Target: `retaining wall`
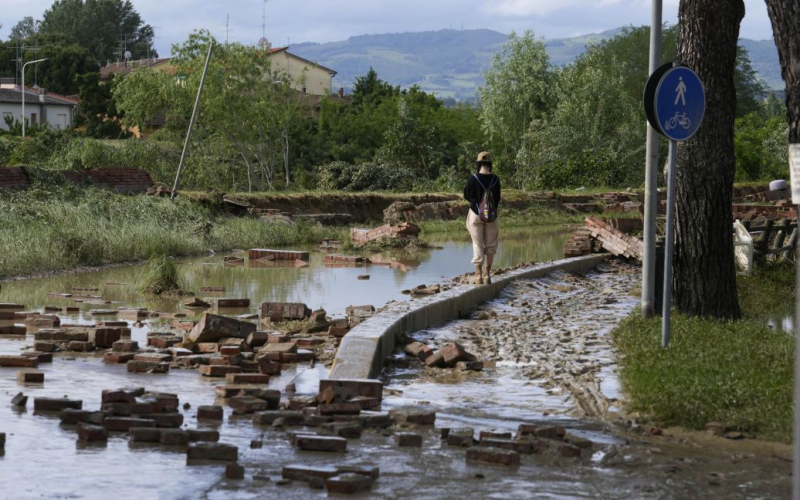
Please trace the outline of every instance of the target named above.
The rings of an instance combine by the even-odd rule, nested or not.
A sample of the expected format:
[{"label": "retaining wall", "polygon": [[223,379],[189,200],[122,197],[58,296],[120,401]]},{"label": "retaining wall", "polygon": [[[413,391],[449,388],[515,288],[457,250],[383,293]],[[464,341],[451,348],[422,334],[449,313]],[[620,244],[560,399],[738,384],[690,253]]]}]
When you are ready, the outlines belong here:
[{"label": "retaining wall", "polygon": [[459,318],[479,304],[495,298],[504,287],[514,280],[538,278],[558,270],[585,273],[607,258],[609,254],[597,254],[555,261],[514,270],[496,277],[492,284],[479,286],[462,285],[433,296],[393,304],[354,328],[343,338],[328,379],[358,379],[377,378],[383,367],[383,360],[395,350],[396,340],[402,335],[433,327]]},{"label": "retaining wall", "polygon": [[[123,194],[143,194],[154,184],[150,174],[146,171],[131,167],[110,167],[75,171],[70,170],[56,171],[47,171],[48,174],[62,176],[66,180],[78,184],[86,182],[95,186],[111,190]],[[40,169],[29,167],[0,167],[0,190],[11,190],[26,189],[30,187],[30,177],[35,176]]]}]

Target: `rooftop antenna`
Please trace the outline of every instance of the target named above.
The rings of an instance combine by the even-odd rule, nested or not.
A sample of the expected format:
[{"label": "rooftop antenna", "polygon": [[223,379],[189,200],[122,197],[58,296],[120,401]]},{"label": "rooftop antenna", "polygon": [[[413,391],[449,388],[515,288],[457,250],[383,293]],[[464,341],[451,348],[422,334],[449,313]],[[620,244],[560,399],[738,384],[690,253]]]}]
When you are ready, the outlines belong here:
[{"label": "rooftop antenna", "polygon": [[266,10],[267,0],[263,0],[262,21],[262,39],[266,39]]}]

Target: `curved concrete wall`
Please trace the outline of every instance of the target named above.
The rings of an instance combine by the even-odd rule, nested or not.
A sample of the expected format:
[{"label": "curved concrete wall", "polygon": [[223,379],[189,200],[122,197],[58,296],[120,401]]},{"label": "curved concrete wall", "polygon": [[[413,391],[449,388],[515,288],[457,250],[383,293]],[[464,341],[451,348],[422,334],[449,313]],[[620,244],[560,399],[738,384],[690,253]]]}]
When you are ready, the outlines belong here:
[{"label": "curved concrete wall", "polygon": [[560,260],[514,270],[496,277],[494,283],[482,286],[462,285],[430,297],[395,303],[351,330],[342,340],[329,376],[330,379],[358,379],[377,378],[383,367],[383,360],[394,351],[397,339],[402,335],[439,325],[457,319],[479,304],[495,298],[503,288],[513,280],[538,278],[558,270],[586,273],[606,258],[608,254],[592,255]]}]

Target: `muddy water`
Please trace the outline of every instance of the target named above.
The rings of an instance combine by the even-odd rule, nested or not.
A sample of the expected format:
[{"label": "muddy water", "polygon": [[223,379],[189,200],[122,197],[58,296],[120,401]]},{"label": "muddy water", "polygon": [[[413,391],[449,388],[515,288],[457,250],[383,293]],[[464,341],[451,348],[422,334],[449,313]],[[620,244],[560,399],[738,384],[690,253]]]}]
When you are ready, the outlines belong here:
[{"label": "muddy water", "polygon": [[[438,348],[456,340],[482,359],[491,361],[496,365],[481,372],[460,372],[448,369],[431,369],[399,352],[383,377],[389,394],[384,399],[384,407],[419,406],[437,410],[437,427],[470,428],[478,431],[515,432],[520,423],[564,426],[568,433],[593,441],[592,450],[579,460],[550,457],[545,455],[523,456],[520,468],[506,471],[458,463],[464,453],[442,444],[439,460],[448,461],[455,472],[449,483],[463,483],[459,491],[471,491],[474,498],[711,498],[786,498],[790,489],[788,447],[668,430],[658,436],[649,436],[651,427],[633,423],[620,413],[622,395],[610,333],[615,324],[637,307],[638,300],[630,294],[640,276],[638,269],[616,265],[602,265],[586,277],[557,272],[540,279],[519,281],[506,287],[498,298],[480,307],[470,318],[413,334],[413,339]],[[476,481],[477,473],[486,477]]]},{"label": "muddy water", "polygon": [[[391,300],[407,300],[401,292],[421,284],[433,284],[472,270],[471,264],[472,252],[468,236],[456,234],[447,236],[435,235],[426,239],[441,249],[412,254],[398,253],[378,255],[386,259],[397,259],[394,267],[374,265],[345,268],[326,267],[323,263],[324,253],[312,250],[310,266],[305,268],[283,267],[233,267],[222,266],[222,255],[178,260],[178,266],[190,288],[197,290],[206,286],[222,286],[226,291],[221,296],[250,298],[254,307],[262,301],[276,301],[303,302],[313,309],[324,308],[331,315],[341,316],[349,305],[371,304],[378,307]],[[39,309],[45,306],[79,306],[82,312],[70,321],[84,321],[83,312],[93,308],[114,308],[122,306],[147,307],[151,310],[171,312],[182,309],[178,301],[147,298],[137,294],[133,285],[138,281],[142,271],[142,264],[76,274],[5,283],[0,290],[0,301],[24,304],[30,309]],[[561,259],[564,241],[570,236],[570,229],[562,226],[551,226],[522,231],[504,231],[494,267],[512,266],[524,262]],[[72,291],[72,287],[99,288],[98,292],[82,292],[91,295],[99,295],[114,304],[104,305],[75,303],[72,299],[49,297],[47,293],[64,293]],[[370,280],[357,280],[358,275],[370,275]]]},{"label": "muddy water", "polygon": [[[249,469],[246,484],[221,480],[224,471],[218,466],[186,466],[184,447],[131,444],[124,433],[112,433],[107,444],[86,446],[77,442],[74,429],[61,426],[56,416],[33,415],[33,397],[69,397],[83,400],[83,409],[99,409],[102,389],[136,386],[179,394],[185,428],[197,428],[196,407],[215,403],[214,386],[225,381],[203,379],[196,371],[173,369],[167,375],[127,374],[125,366],[102,364],[101,354],[87,355],[68,353],[54,355],[53,364],[41,364],[39,368],[45,375],[44,385],[17,385],[15,368],[0,368],[0,431],[7,434],[5,453],[0,459],[0,498],[198,498],[250,498],[269,493],[294,498],[307,498],[310,492],[305,484],[283,487],[274,485],[282,466],[291,463],[380,463],[383,474],[404,473],[402,463],[384,465],[383,454],[392,447],[386,436],[367,436],[361,441],[351,441],[348,457],[298,453],[286,441],[284,433],[255,427],[250,418],[236,418],[227,407],[225,421],[219,428],[222,442],[238,445],[241,462]],[[222,255],[180,260],[178,264],[190,287],[224,286],[224,296],[252,298],[253,308],[225,312],[237,314],[256,311],[256,305],[264,300],[304,302],[314,308],[325,307],[331,315],[343,315],[346,305],[367,303],[379,306],[390,300],[407,300],[401,291],[423,283],[431,283],[470,270],[471,246],[465,239],[431,239],[443,248],[417,255],[385,255],[399,260],[395,267],[325,268],[322,253],[313,253],[309,268],[262,268],[222,266]],[[179,301],[144,298],[134,291],[143,266],[130,266],[83,273],[5,283],[0,291],[0,302],[24,303],[28,310],[41,310],[46,306],[79,306],[80,312],[60,315],[62,323],[94,323],[90,309],[126,306],[146,307],[153,311],[175,312],[181,309]],[[527,232],[505,233],[496,261],[498,267],[534,260],[540,261],[558,258],[570,230],[559,227]],[[326,373],[321,366],[313,369],[303,364],[270,381],[269,387],[282,390],[292,381],[300,394],[316,393],[319,378]],[[46,294],[72,292],[74,287],[94,288],[98,291],[73,292],[100,296],[110,304],[91,304]],[[0,354],[16,354],[33,343],[31,334],[24,338],[0,337]],[[133,328],[132,338],[143,342],[148,331],[165,328],[153,319]],[[8,401],[20,390],[29,396],[28,410],[13,410]],[[274,482],[253,481],[251,473],[269,474]],[[250,441],[264,437],[265,447],[251,450]],[[393,497],[393,481],[387,480],[385,494]],[[368,281],[356,280],[362,273],[372,276]]]},{"label": "muddy water", "polygon": [[[498,366],[480,373],[428,372],[399,360],[387,373],[384,410],[407,405],[431,407],[438,411],[436,428],[421,429],[425,442],[421,449],[396,448],[391,432],[365,431],[360,440],[349,440],[345,455],[299,452],[289,444],[283,431],[254,425],[249,417],[235,417],[226,406],[220,441],[239,446],[239,461],[246,469],[245,481],[226,480],[220,465],[187,466],[183,447],[130,444],[125,435],[112,433],[107,444],[87,447],[76,442],[75,430],[60,425],[57,418],[33,414],[31,400],[27,411],[15,411],[7,403],[20,389],[31,397],[65,395],[83,400],[85,409],[98,409],[102,389],[135,386],[179,394],[185,428],[197,428],[196,407],[215,402],[213,387],[224,382],[204,380],[196,371],[173,369],[167,375],[127,374],[124,366],[104,365],[98,355],[57,354],[52,364],[39,365],[45,376],[44,385],[17,386],[14,369],[0,369],[0,432],[8,433],[5,454],[0,460],[0,498],[213,498],[325,498],[325,491],[311,490],[302,482],[278,485],[283,465],[378,465],[382,475],[373,487],[370,498],[708,498],[780,498],[787,491],[788,463],[747,447],[730,448],[729,443],[692,446],[672,437],[656,438],[620,431],[599,418],[586,418],[567,378],[557,383],[549,367],[568,371],[586,365],[609,401],[618,395],[604,337],[610,327],[606,320],[624,316],[633,302],[624,292],[631,275],[608,273],[580,282],[565,276],[552,276],[508,290],[502,297],[481,308],[491,319],[457,322],[418,334],[433,345],[458,338]],[[463,241],[443,241],[444,250],[429,252],[405,268],[325,268],[317,254],[307,269],[225,268],[218,258],[194,259],[180,262],[192,286],[226,286],[226,296],[250,297],[253,301],[298,299],[338,315],[349,304],[405,299],[400,290],[469,270],[470,245]],[[593,452],[579,461],[539,455],[523,457],[521,466],[509,469],[466,463],[464,449],[448,446],[439,439],[440,427],[471,427],[477,430],[513,430],[521,422],[557,423],[595,442]],[[48,304],[73,305],[73,301],[44,296],[48,292],[66,292],[73,286],[99,286],[101,296],[119,303],[107,305],[80,305],[82,313],[61,318],[66,322],[93,321],[86,309],[135,305],[168,312],[176,310],[176,302],[144,300],[131,291],[141,268],[133,267],[3,285],[0,302],[24,302],[31,310]],[[556,231],[545,237],[519,237],[519,243],[502,245],[498,265],[556,257],[565,236]],[[282,390],[293,381],[299,394],[313,394],[323,370],[303,365],[271,380],[268,387]],[[561,356],[560,343],[531,341],[565,334],[557,323],[572,320],[595,364],[582,360],[590,355]],[[520,314],[522,294],[530,304],[537,292],[551,318],[539,317],[545,327],[515,342],[535,313]],[[30,335],[25,339],[0,338],[0,353],[15,353],[33,341]],[[581,288],[612,289],[615,304],[582,292]],[[145,323],[132,334],[140,341],[155,324]],[[499,330],[498,342],[488,342],[488,333]],[[542,369],[546,353],[553,359],[546,371]],[[263,440],[263,448],[250,448],[253,439]],[[357,281],[358,274],[371,274],[371,281]],[[537,349],[543,356],[522,356]]]}]

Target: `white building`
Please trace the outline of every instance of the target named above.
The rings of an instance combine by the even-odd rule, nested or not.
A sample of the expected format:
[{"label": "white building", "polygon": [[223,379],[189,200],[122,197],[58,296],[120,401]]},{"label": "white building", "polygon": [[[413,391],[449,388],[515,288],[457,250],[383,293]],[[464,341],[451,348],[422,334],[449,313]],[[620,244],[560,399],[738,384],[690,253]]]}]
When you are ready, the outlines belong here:
[{"label": "white building", "polygon": [[[27,87],[25,94],[25,113],[27,120],[27,127],[39,124],[48,124],[51,128],[64,129],[72,124],[78,104],[78,100],[57,94],[49,93],[42,89]],[[22,93],[19,87],[4,85],[0,87],[0,129],[7,130],[6,118],[11,117],[16,121],[21,122],[22,116]]]}]

